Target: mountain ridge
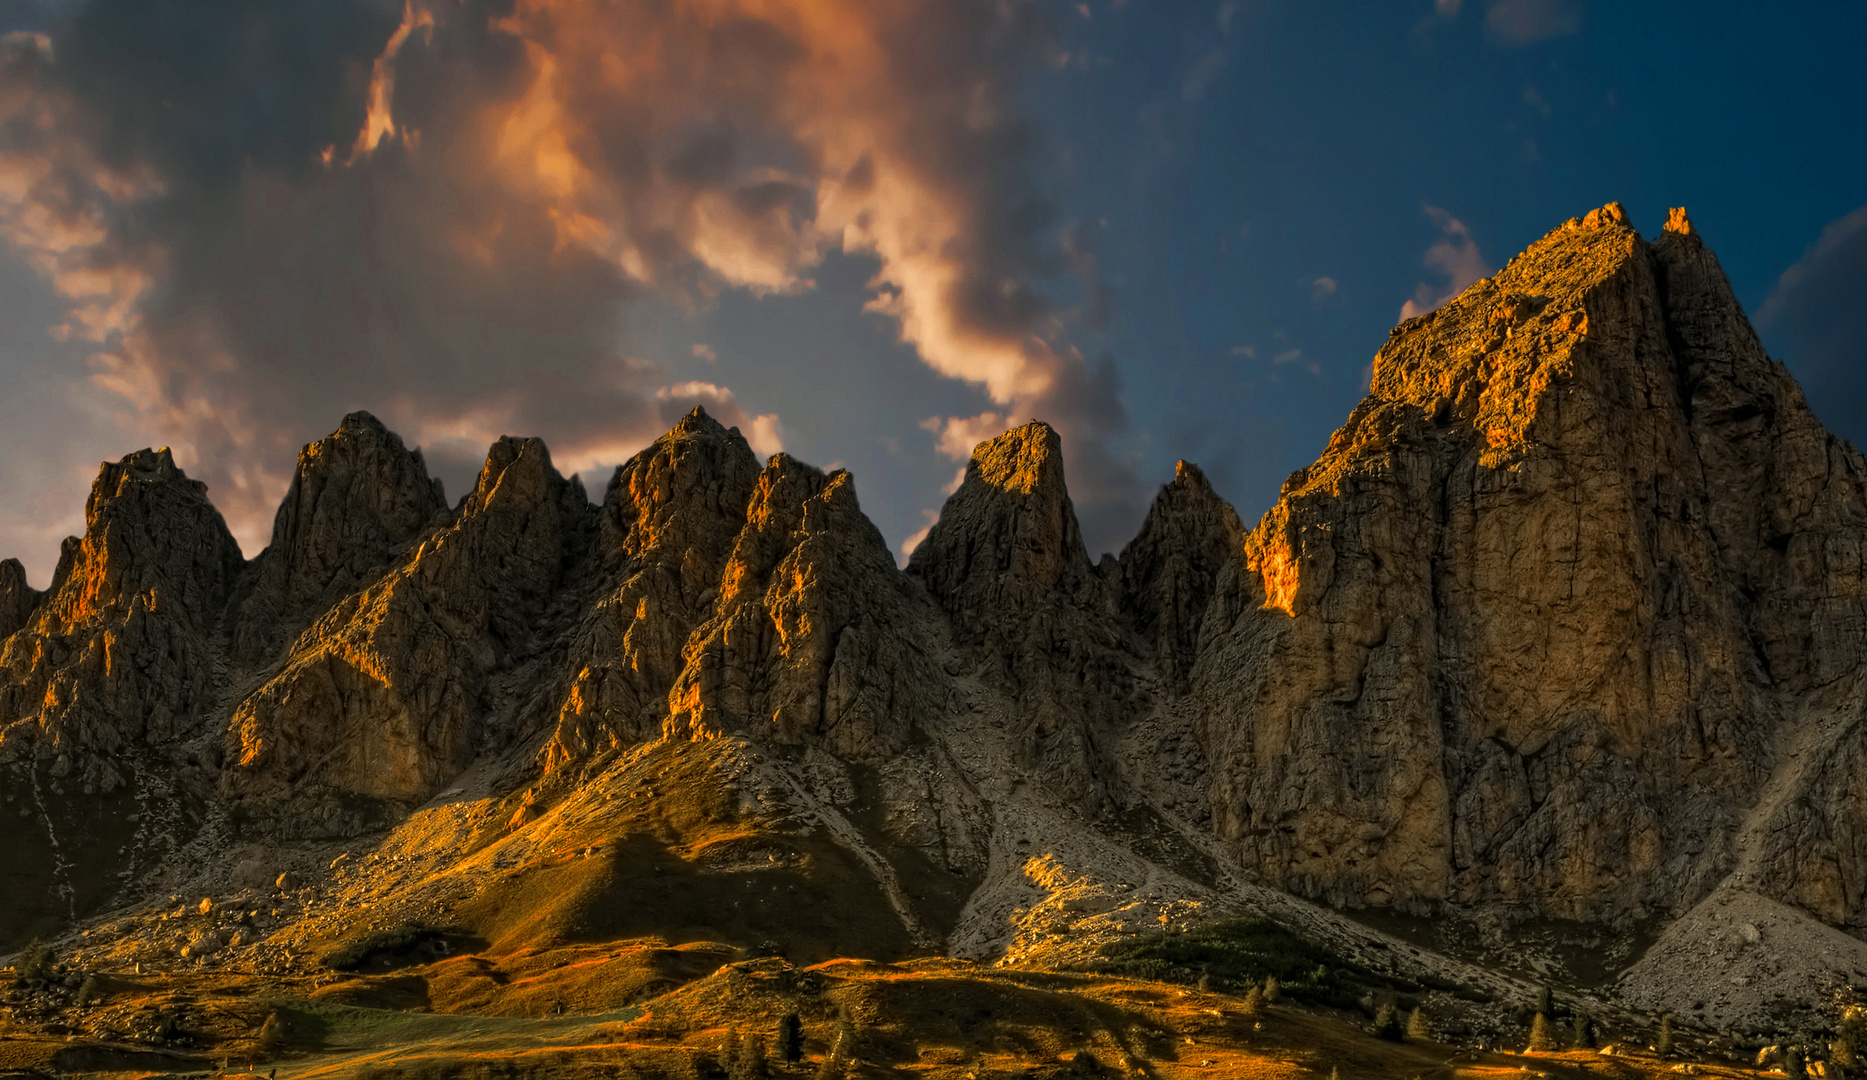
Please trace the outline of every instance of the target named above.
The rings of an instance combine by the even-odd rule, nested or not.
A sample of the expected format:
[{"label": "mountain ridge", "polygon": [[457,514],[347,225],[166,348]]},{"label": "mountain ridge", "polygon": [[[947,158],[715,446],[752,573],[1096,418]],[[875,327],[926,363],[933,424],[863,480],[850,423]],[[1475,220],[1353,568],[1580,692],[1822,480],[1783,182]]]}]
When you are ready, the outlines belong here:
[{"label": "mountain ridge", "polygon": [[[213,865],[254,862],[319,877],[313,854],[364,845],[420,853],[425,874],[370,893],[372,905],[493,911],[506,875],[578,882],[543,906],[573,940],[637,867],[705,888],[787,872],[841,883],[895,921],[862,940],[1026,966],[1078,963],[1107,942],[1240,909],[1270,910],[1359,949],[1375,938],[1332,909],[1513,924],[1555,918],[1621,931],[1758,896],[1855,935],[1867,924],[1867,850],[1850,778],[1866,755],[1867,462],[1815,421],[1788,371],[1764,353],[1712,255],[1681,210],[1650,243],[1613,204],[1568,222],[1439,309],[1397,326],[1374,360],[1368,397],[1251,527],[1184,461],[1122,553],[1091,562],[1074,521],[1057,433],[1037,420],[981,443],[930,533],[900,569],[858,503],[853,478],[776,455],[761,465],[740,434],[696,410],[617,470],[596,506],[537,439],[500,438],[470,492],[450,508],[417,451],[362,412],[304,450],[266,551],[244,561],[201,487],[155,450],[106,464],[46,594],[0,562],[0,745],[9,805],[34,824],[1,846],[20,905],[0,916],[0,945],[214,877]],[[247,948],[305,949],[342,929],[309,918]],[[587,881],[555,862],[565,850],[633,858]],[[874,913],[814,892],[817,909],[866,926]],[[1750,997],[1727,990],[1707,1016],[1748,1016]],[[1446,957],[1409,963],[1484,977]]]}]

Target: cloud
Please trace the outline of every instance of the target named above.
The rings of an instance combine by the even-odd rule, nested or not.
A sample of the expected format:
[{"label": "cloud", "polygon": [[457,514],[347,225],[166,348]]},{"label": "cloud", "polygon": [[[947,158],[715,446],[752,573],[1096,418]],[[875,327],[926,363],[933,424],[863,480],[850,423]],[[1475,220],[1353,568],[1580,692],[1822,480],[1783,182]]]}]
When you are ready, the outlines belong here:
[{"label": "cloud", "polygon": [[1311,301],[1313,305],[1319,305],[1338,291],[1338,282],[1331,277],[1324,276],[1314,279],[1310,284]]},{"label": "cloud", "polygon": [[[156,12],[136,0],[98,0],[48,37],[8,37],[0,57],[0,230],[70,302],[61,333],[95,344],[93,384],[120,401],[139,437],[171,443],[189,470],[206,478],[249,552],[262,542],[297,447],[351,408],[370,407],[426,448],[455,491],[497,434],[543,434],[566,469],[617,460],[655,435],[682,384],[616,347],[632,301],[651,292],[698,310],[730,288],[767,296],[813,289],[813,270],[831,250],[874,259],[869,310],[887,315],[929,368],[980,389],[994,412],[1044,416],[1064,431],[1085,517],[1133,515],[1144,495],[1131,470],[1101,445],[1127,423],[1112,365],[1086,360],[1070,337],[1085,315],[1050,296],[1103,294],[1086,249],[1067,249],[1039,178],[1041,137],[1020,110],[1020,81],[1057,58],[1042,9],[1012,0],[675,0],[647,5],[571,0],[467,0],[388,7],[376,0],[318,6],[251,0],[235,21],[196,5]],[[760,449],[783,445],[776,416],[736,405]]]},{"label": "cloud", "polygon": [[1867,205],[1831,222],[1799,261],[1783,273],[1771,295],[1758,310],[1757,323],[1802,384],[1810,404],[1832,429],[1860,446],[1867,445],[1867,313],[1859,299],[1867,293]]},{"label": "cloud", "polygon": [[898,548],[898,564],[905,567],[914,550],[923,542],[938,519],[938,513],[932,510],[923,510],[923,526],[904,539]]},{"label": "cloud", "polygon": [[1438,272],[1445,279],[1440,287],[1424,282],[1418,284],[1414,296],[1403,304],[1399,318],[1403,321],[1427,313],[1455,297],[1471,284],[1492,274],[1496,270],[1482,255],[1465,224],[1442,209],[1425,205],[1423,209],[1443,235],[1423,255],[1422,265]]},{"label": "cloud", "polygon": [[718,358],[717,352],[711,345],[704,343],[697,343],[692,345],[690,352],[693,357],[710,364],[717,362]]},{"label": "cloud", "polygon": [[1580,27],[1582,12],[1579,0],[1490,0],[1485,17],[1485,28],[1491,39],[1506,46],[1520,46],[1576,33]]},{"label": "cloud", "polygon": [[1182,79],[1181,96],[1184,101],[1193,102],[1202,99],[1222,72],[1228,58],[1228,51],[1223,47],[1218,47],[1207,53],[1198,60]]}]

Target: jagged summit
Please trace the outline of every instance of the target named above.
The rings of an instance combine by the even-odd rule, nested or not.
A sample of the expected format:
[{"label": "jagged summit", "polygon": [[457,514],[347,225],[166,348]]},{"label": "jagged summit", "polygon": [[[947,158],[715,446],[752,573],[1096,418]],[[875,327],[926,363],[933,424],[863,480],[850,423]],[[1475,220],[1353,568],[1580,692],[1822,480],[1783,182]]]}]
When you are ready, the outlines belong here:
[{"label": "jagged summit", "polygon": [[[1683,1010],[1676,958],[1733,912],[1768,911],[1772,927],[1867,928],[1867,823],[1855,792],[1866,754],[1867,462],[1815,422],[1791,376],[1762,350],[1714,257],[1682,210],[1649,242],[1613,203],[1564,224],[1436,311],[1398,325],[1376,355],[1369,394],[1249,530],[1195,466],[1182,461],[1119,558],[1091,564],[1069,499],[1058,433],[1036,420],[985,441],[904,571],[858,505],[853,478],[778,454],[761,464],[743,437],[697,409],[617,469],[597,507],[536,438],[495,441],[471,492],[450,508],[418,453],[362,412],[304,450],[266,552],[245,564],[203,490],[155,450],[105,466],[49,592],[35,595],[14,563],[0,563],[0,794],[34,792],[23,827],[0,845],[0,873],[46,886],[0,917],[0,940],[60,927],[121,897],[169,896],[202,867],[283,861],[326,881],[329,845],[392,850],[378,902],[428,912],[444,899],[464,926],[504,950],[670,932],[656,904],[721,914],[683,939],[751,946],[805,925],[886,956],[928,950],[1027,964],[1078,962],[1112,939],[1247,906],[1359,943],[1370,933],[1306,902],[1430,913],[1503,932],[1516,919],[1583,920],[1605,935],[1680,919],[1673,944],[1634,964],[1625,987],[1655,1009]],[[1734,1023],[1764,1007],[1730,989],[1705,1004]],[[1768,962],[1836,965],[1835,949]]]}]

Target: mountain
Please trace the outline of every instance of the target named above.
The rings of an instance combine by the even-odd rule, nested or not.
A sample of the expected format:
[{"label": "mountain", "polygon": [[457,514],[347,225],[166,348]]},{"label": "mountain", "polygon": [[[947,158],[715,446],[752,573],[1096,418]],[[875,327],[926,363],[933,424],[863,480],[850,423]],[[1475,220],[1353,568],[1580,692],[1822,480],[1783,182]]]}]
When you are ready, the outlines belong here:
[{"label": "mountain", "polygon": [[[599,1010],[692,981],[679,949],[889,960],[938,955],[1015,969],[1097,966],[1118,943],[1254,912],[1369,978],[1435,991],[1471,1032],[1499,1030],[1536,971],[1629,1023],[1665,1012],[1722,1033],[1867,977],[1867,823],[1857,781],[1867,760],[1867,461],[1817,423],[1790,374],[1762,350],[1717,263],[1681,210],[1648,243],[1613,204],[1569,222],[1435,312],[1401,323],[1376,355],[1368,396],[1252,529],[1184,462],[1120,557],[1090,561],[1069,499],[1058,433],[1036,420],[979,445],[939,519],[902,570],[859,506],[854,478],[777,455],[761,465],[741,435],[696,410],[618,470],[597,505],[534,438],[495,442],[472,491],[451,507],[417,451],[361,412],[304,450],[266,551],[245,562],[200,486],[157,450],[105,465],[46,593],[0,562],[0,795],[17,826],[0,837],[0,943],[47,936],[86,970],[244,971],[317,981],[320,959],[427,942],[497,965],[661,941],[651,977],[577,999]],[[415,978],[427,999],[472,1011],[506,992],[438,983],[443,965]],[[1736,975],[1706,979],[1708,954]]]}]

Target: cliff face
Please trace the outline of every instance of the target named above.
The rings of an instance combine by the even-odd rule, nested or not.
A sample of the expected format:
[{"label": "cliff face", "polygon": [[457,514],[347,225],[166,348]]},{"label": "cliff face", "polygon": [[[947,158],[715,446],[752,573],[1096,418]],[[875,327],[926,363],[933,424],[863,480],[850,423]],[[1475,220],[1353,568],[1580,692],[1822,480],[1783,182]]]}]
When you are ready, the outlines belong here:
[{"label": "cliff face", "polygon": [[1860,456],[1821,432],[1788,374],[1762,353],[1713,258],[1678,211],[1658,243],[1646,244],[1614,205],[1569,223],[1435,313],[1402,324],[1376,358],[1371,391],[1314,466],[1291,477],[1280,500],[1248,538],[1229,629],[1200,658],[1203,729],[1220,777],[1212,793],[1218,831],[1269,879],[1302,893],[1350,903],[1500,902],[1578,919],[1666,911],[1695,900],[1784,836],[1746,821],[1812,717],[1810,687],[1837,706],[1859,676],[1859,652],[1845,644],[1861,595],[1858,579],[1828,558],[1840,534],[1857,535],[1863,509]]},{"label": "cliff face", "polygon": [[[1192,464],[1182,463],[1120,558],[1089,562],[1068,496],[1057,434],[1036,420],[985,442],[904,572],[858,505],[854,478],[777,455],[761,467],[743,438],[697,410],[617,470],[598,507],[533,438],[495,442],[472,492],[450,509],[419,455],[364,413],[305,449],[267,551],[245,564],[205,495],[163,452],[142,451],[104,469],[49,591],[37,595],[14,562],[0,563],[0,759],[20,792],[51,783],[6,872],[29,881],[64,872],[71,850],[129,851],[129,777],[167,776],[178,844],[195,822],[226,810],[242,838],[273,844],[383,830],[477,774],[489,817],[468,848],[569,806],[592,829],[632,768],[705,745],[707,784],[750,806],[789,805],[823,828],[923,945],[943,919],[969,956],[1097,925],[1154,925],[1243,872],[1280,889],[1337,904],[1467,908],[1611,922],[1679,912],[1722,890],[1751,889],[1842,926],[1864,922],[1867,820],[1853,781],[1866,765],[1867,463],[1817,424],[1788,373],[1768,357],[1683,211],[1649,244],[1612,205],[1568,223],[1436,312],[1399,325],[1376,357],[1370,390],[1315,464],[1290,477],[1276,505],[1249,531]],[[65,879],[66,915],[108,895]],[[1135,901],[1131,881],[1177,882]]]},{"label": "cliff face", "polygon": [[48,594],[29,608],[22,601],[23,581],[8,589],[15,613],[29,611],[22,626],[0,644],[0,727],[6,759],[30,754],[50,760],[57,776],[78,769],[81,787],[108,791],[125,782],[121,770],[104,757],[140,746],[175,744],[203,731],[216,707],[220,622],[243,562],[237,546],[199,483],[186,478],[166,450],[142,450],[102,469],[87,502],[85,536],[67,539]]}]

